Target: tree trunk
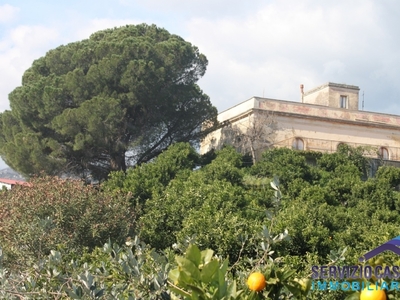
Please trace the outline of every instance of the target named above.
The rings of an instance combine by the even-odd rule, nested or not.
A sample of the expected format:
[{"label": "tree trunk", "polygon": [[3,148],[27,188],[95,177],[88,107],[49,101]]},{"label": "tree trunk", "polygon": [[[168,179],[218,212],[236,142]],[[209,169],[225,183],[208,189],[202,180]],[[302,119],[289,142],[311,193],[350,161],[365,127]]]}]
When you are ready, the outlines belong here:
[{"label": "tree trunk", "polygon": [[117,171],[121,170],[125,172],[126,170],[125,152],[119,152],[121,153],[117,153],[111,156],[110,161],[110,170],[113,171]]},{"label": "tree trunk", "polygon": [[253,165],[256,163],[256,155],[255,150],[253,144],[254,143],[250,143],[250,148],[252,157]]}]

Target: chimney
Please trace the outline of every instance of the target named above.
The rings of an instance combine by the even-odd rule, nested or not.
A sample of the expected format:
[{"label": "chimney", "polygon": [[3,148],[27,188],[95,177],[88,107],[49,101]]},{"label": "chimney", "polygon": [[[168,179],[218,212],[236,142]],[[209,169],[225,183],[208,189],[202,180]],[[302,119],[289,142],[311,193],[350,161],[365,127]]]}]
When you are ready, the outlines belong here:
[{"label": "chimney", "polygon": [[304,85],[302,84],[300,84],[301,99],[302,104],[303,103],[304,93]]}]

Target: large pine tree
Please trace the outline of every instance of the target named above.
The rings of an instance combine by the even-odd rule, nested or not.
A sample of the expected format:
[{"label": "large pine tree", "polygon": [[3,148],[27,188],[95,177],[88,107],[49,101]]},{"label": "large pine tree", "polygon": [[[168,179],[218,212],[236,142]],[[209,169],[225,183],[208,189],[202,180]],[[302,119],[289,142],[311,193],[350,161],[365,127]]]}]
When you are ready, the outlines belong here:
[{"label": "large pine tree", "polygon": [[180,37],[154,25],[137,24],[96,32],[88,39],[56,48],[37,60],[23,75],[22,84],[9,94],[11,110],[0,113],[0,153],[5,162],[14,169],[28,176],[42,172],[53,175],[62,173],[81,176],[87,174],[102,179],[112,170],[124,170],[129,166],[148,161],[156,156],[174,142],[189,142],[195,145],[205,132],[200,130],[204,121],[208,120],[215,125],[217,111],[211,104],[209,97],[202,92],[196,83],[204,74],[208,63],[206,57],[194,46]]}]

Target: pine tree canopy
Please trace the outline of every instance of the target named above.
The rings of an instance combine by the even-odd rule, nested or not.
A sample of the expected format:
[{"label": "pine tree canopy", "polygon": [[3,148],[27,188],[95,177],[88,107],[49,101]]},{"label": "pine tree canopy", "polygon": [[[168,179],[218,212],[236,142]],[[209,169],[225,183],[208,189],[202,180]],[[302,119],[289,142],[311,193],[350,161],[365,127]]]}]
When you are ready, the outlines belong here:
[{"label": "pine tree canopy", "polygon": [[95,32],[88,39],[60,46],[33,62],[32,66],[24,73],[21,86],[14,89],[9,95],[10,109],[0,114],[0,155],[9,166],[27,176],[43,172],[50,175],[68,174],[79,176],[90,175],[98,179],[106,178],[110,171],[121,170],[151,160],[174,142],[188,142],[195,146],[206,132],[200,129],[206,120],[215,125],[217,112],[207,95],[197,86],[197,81],[204,75],[208,62],[205,56],[194,46],[180,37],[154,25],[127,25],[127,26]]}]

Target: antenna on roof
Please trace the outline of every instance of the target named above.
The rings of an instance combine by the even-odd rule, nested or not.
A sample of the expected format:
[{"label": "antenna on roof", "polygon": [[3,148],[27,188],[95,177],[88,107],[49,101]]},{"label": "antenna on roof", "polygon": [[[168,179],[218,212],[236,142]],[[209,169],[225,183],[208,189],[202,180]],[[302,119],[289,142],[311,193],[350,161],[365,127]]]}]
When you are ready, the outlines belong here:
[{"label": "antenna on roof", "polygon": [[362,110],[364,110],[364,90],[362,96],[363,97],[362,104]]}]

